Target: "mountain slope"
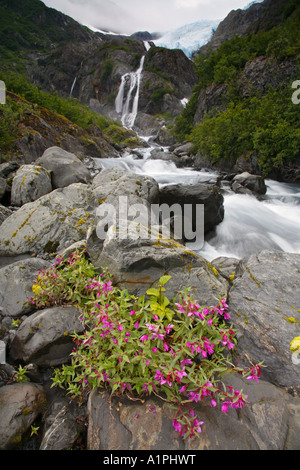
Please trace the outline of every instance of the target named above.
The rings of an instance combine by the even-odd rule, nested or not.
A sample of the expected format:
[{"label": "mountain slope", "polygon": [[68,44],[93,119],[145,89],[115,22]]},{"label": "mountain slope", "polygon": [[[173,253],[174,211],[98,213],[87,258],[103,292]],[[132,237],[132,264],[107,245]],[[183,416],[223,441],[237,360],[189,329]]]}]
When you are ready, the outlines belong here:
[{"label": "mountain slope", "polygon": [[197,66],[198,83],[187,106],[176,120],[175,133],[179,140],[189,139],[194,143],[194,151],[208,162],[221,168],[238,169],[242,168],[252,172],[260,172],[265,175],[294,181],[297,173],[292,169],[299,167],[300,147],[299,107],[292,102],[292,82],[300,78],[300,5],[293,0],[287,3],[276,0],[263,1],[264,12],[259,22],[254,25],[257,32],[240,35],[231,29],[232,39],[224,42],[216,48],[206,49],[204,55],[203,48],[195,61]]},{"label": "mountain slope", "polygon": [[266,31],[280,25],[282,21],[288,17],[298,5],[298,0],[265,0],[262,2],[252,2],[248,8],[235,10],[231,11],[224,20],[220,22],[210,41],[207,42],[201,49],[201,53],[205,53],[210,50],[216,50],[220,45],[236,36],[240,37],[259,32],[260,31]]}]

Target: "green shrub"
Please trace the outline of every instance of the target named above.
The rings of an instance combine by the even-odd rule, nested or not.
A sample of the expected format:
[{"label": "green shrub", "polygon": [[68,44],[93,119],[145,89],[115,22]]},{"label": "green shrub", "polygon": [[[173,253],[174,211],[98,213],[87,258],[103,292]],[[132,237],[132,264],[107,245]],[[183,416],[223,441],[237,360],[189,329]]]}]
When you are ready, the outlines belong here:
[{"label": "green shrub", "polygon": [[171,276],[163,276],[155,288],[148,289],[147,294],[138,298],[114,286],[110,275],[105,269],[99,274],[82,253],[78,251],[65,260],[58,258],[52,267],[40,272],[33,289],[35,295],[32,301],[37,308],[66,303],[73,303],[81,309],[85,330],[84,334],[74,334],[75,347],[71,355],[71,363],[55,371],[52,386],[59,386],[66,389],[71,396],[82,400],[91,390],[99,387],[108,391],[112,395],[126,395],[131,398],[144,397],[154,394],[170,404],[174,411],[173,427],[185,437],[201,434],[202,423],[194,413],[193,404],[203,399],[208,399],[213,407],[219,406],[224,414],[230,408],[243,408],[247,400],[242,392],[224,384],[222,378],[225,373],[234,371],[256,380],[260,374],[261,364],[244,369],[235,366],[230,362],[228,352],[234,349],[236,342],[234,330],[228,324],[229,316],[225,299],[221,299],[216,307],[201,307],[191,296],[189,290],[178,294],[178,299],[171,302],[165,295],[165,287]]}]

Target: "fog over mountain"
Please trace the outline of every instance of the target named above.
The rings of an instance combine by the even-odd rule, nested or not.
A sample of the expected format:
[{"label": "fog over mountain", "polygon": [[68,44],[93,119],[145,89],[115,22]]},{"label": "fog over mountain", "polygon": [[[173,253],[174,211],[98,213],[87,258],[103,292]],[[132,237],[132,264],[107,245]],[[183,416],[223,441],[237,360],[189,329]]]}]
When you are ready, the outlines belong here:
[{"label": "fog over mountain", "polygon": [[224,18],[231,10],[245,7],[248,2],[243,0],[151,0],[151,2],[144,0],[44,0],[45,5],[52,7],[68,15],[83,24],[91,25],[96,28],[112,31],[119,33],[131,35],[137,31],[146,30],[150,32],[156,32],[165,33],[181,27],[181,26],[203,20],[219,20]]}]

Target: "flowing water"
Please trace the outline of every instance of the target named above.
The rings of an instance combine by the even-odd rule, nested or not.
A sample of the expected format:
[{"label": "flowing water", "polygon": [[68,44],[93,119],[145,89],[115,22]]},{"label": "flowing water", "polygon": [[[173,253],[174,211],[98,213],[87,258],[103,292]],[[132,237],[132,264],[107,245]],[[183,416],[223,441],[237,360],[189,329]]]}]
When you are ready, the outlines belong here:
[{"label": "flowing water", "polygon": [[[236,194],[226,187],[222,189],[224,197],[225,216],[223,222],[217,226],[215,233],[206,240],[202,248],[197,252],[210,261],[220,256],[234,257],[239,259],[259,252],[264,249],[296,253],[300,253],[300,185],[283,183],[267,180],[267,194],[260,200],[248,195]],[[153,177],[161,186],[169,184],[178,183],[185,185],[216,180],[219,175],[214,171],[196,171],[190,168],[177,168],[173,162],[162,160],[151,160],[151,151],[153,147],[144,149],[139,149],[135,152],[128,152],[122,158],[100,159],[95,160],[103,168],[121,167],[135,173]]]},{"label": "flowing water", "polygon": [[124,127],[131,129],[134,124],[138,110],[138,106],[140,85],[141,77],[143,69],[144,64],[145,56],[142,56],[139,67],[137,71],[124,74],[121,79],[121,83],[118,94],[115,101],[115,108],[117,113],[121,115],[121,121]]},{"label": "flowing water", "polygon": [[[281,183],[267,179],[267,194],[260,200],[248,195],[236,194],[226,187],[222,188],[224,196],[225,218],[216,228],[215,233],[205,240],[204,244],[197,252],[210,261],[221,256],[232,257],[240,259],[265,249],[295,253],[300,253],[300,185]],[[162,186],[175,183],[187,185],[202,182],[209,182],[216,181],[218,173],[210,171],[196,171],[190,168],[179,168],[171,161],[151,159],[151,145],[147,148],[125,153],[122,158],[95,159],[98,165],[103,168],[121,167],[134,173],[151,176]],[[116,110],[120,115],[122,123],[126,128],[133,128],[138,109],[139,91],[145,56],[142,56],[138,71],[125,74],[122,78],[115,104]],[[150,137],[142,137],[146,142],[150,141]],[[169,151],[165,147],[163,151]]]},{"label": "flowing water", "polygon": [[267,180],[267,193],[262,202],[251,196],[236,194],[230,191],[224,194],[225,219],[216,229],[216,233],[211,239],[206,241],[200,254],[210,261],[220,256],[240,258],[257,253],[264,249],[296,253],[300,253],[300,185],[296,185]]}]

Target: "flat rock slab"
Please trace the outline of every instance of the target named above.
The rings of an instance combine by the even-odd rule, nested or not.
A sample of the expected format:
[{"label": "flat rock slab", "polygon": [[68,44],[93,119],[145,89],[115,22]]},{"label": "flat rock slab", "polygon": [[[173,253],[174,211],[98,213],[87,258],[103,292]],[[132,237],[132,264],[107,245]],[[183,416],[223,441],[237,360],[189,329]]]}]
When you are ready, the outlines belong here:
[{"label": "flat rock slab", "polygon": [[37,258],[27,258],[1,268],[0,271],[0,305],[4,316],[19,317],[32,311],[33,307],[28,300],[33,296],[32,287],[37,276],[39,271],[50,266],[49,262],[45,260]]},{"label": "flat rock slab", "polygon": [[0,449],[4,450],[15,448],[21,441],[24,433],[34,421],[39,414],[44,410],[46,403],[46,395],[44,389],[39,385],[28,383],[19,383],[15,384],[7,385],[0,388]]},{"label": "flat rock slab", "polygon": [[300,445],[296,437],[299,432],[300,398],[291,398],[288,393],[269,383],[250,383],[238,376],[232,378],[227,382],[237,389],[243,389],[250,403],[243,409],[231,409],[228,414],[223,414],[220,409],[211,408],[210,403],[203,401],[194,406],[194,410],[198,419],[204,422],[200,438],[184,439],[174,429],[172,425],[176,410],[170,408],[168,404],[156,397],[147,398],[143,403],[136,401],[130,401],[126,398],[113,398],[110,404],[108,395],[96,390],[91,393],[88,405],[89,422],[88,433],[88,450],[227,450],[294,450],[299,449]]},{"label": "flat rock slab", "polygon": [[276,252],[264,251],[258,255],[254,255],[241,262],[237,270],[233,286],[229,294],[229,310],[234,326],[238,331],[238,345],[236,355],[246,357],[253,363],[263,361],[266,367],[263,371],[263,377],[270,382],[280,386],[287,387],[300,384],[300,364],[296,365],[292,361],[292,354],[290,350],[290,342],[300,334],[299,324],[300,318],[300,255]]},{"label": "flat rock slab", "polygon": [[47,309],[38,311],[31,315],[22,322],[16,333],[11,345],[10,354],[13,359],[23,361],[46,367],[56,366],[67,362],[74,345],[71,337],[75,331],[83,333],[83,327],[80,319],[81,313],[76,307],[70,306],[65,307],[54,307]]}]

